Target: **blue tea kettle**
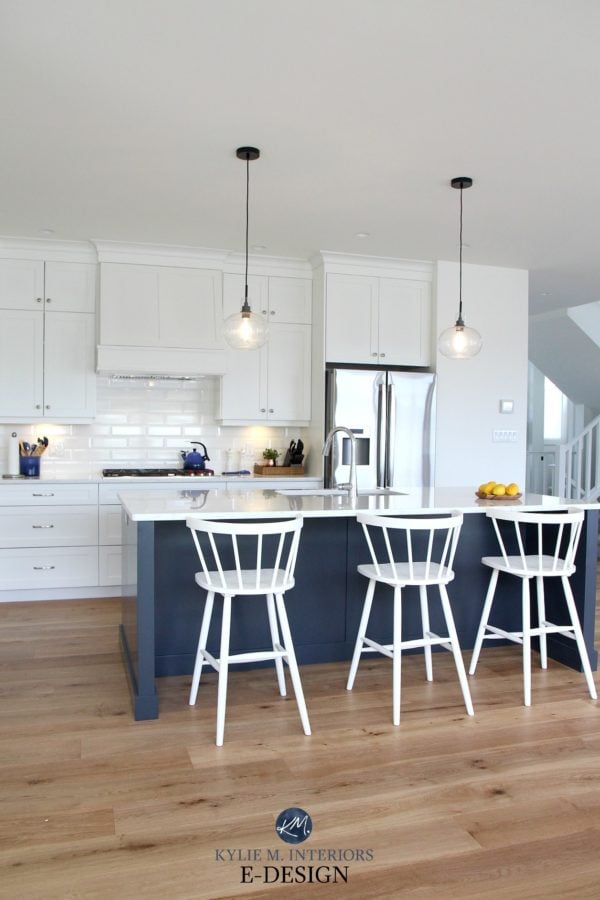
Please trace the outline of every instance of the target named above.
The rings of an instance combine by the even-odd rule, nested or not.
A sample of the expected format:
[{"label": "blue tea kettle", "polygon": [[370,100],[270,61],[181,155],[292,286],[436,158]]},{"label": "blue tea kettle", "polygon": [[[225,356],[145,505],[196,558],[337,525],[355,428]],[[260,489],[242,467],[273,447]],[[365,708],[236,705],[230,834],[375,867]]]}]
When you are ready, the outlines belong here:
[{"label": "blue tea kettle", "polygon": [[187,452],[184,450],[180,451],[184,464],[183,466],[184,470],[201,470],[205,468],[206,461],[210,461],[205,445],[201,442],[189,442],[193,445],[198,445],[202,447],[204,451],[204,456],[201,452],[194,450]]}]

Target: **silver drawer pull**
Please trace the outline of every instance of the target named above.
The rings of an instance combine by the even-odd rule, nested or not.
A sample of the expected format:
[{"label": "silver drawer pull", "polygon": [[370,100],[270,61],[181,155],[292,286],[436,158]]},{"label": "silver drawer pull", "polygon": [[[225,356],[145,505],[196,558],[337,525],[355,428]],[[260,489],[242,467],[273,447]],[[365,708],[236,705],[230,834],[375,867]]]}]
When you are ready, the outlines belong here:
[{"label": "silver drawer pull", "polygon": [[42,566],[33,566],[34,571],[35,570],[54,570],[56,566],[52,565],[46,565]]},{"label": "silver drawer pull", "polygon": [[45,524],[41,525],[32,525],[33,530],[34,529],[50,529],[54,528],[54,524]]},{"label": "silver drawer pull", "polygon": [[32,496],[37,497],[53,497],[54,493],[53,492],[47,493],[38,493],[34,492],[33,491]]}]

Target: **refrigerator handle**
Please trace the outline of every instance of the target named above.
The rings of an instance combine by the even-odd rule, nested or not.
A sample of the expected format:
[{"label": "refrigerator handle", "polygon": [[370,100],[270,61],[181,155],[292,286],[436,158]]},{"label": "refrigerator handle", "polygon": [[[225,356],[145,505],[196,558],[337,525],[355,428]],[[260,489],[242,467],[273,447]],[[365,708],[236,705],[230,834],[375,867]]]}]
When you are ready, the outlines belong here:
[{"label": "refrigerator handle", "polygon": [[384,385],[379,383],[377,398],[377,421],[376,444],[377,474],[377,487],[383,487],[385,483],[385,421],[384,398]]},{"label": "refrigerator handle", "polygon": [[394,475],[394,457],[392,451],[392,440],[395,433],[395,414],[394,391],[392,383],[388,383],[386,391],[386,436],[385,459],[385,481],[383,486],[387,488],[392,486]]}]

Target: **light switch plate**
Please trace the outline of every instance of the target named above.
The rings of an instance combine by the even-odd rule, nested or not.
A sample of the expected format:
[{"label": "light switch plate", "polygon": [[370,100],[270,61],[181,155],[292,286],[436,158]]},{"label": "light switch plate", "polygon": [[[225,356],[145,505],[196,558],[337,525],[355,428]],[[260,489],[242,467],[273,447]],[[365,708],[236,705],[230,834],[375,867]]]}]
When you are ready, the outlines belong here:
[{"label": "light switch plate", "polygon": [[492,442],[517,442],[517,431],[513,430],[500,429],[498,430],[493,430]]},{"label": "light switch plate", "polygon": [[501,399],[499,402],[499,409],[500,413],[509,414],[513,413],[514,407],[514,401],[507,399]]}]

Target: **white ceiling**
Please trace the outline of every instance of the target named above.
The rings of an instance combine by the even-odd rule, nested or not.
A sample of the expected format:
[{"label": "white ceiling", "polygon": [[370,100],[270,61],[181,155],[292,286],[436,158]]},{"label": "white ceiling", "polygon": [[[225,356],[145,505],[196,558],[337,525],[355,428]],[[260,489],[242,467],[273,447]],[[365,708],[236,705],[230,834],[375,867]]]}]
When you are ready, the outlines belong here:
[{"label": "white ceiling", "polygon": [[457,259],[459,194],[448,186],[451,176],[471,175],[475,186],[464,196],[464,261],[531,269],[532,311],[600,300],[599,208],[600,70],[600,2],[591,0],[187,0],[0,0],[0,235],[40,237],[49,228],[57,239],[97,238],[243,250],[245,164],[235,158],[235,147],[250,143],[262,149],[261,159],[251,165],[250,243],[265,245],[267,254],[309,258],[319,249],[419,259]]}]

